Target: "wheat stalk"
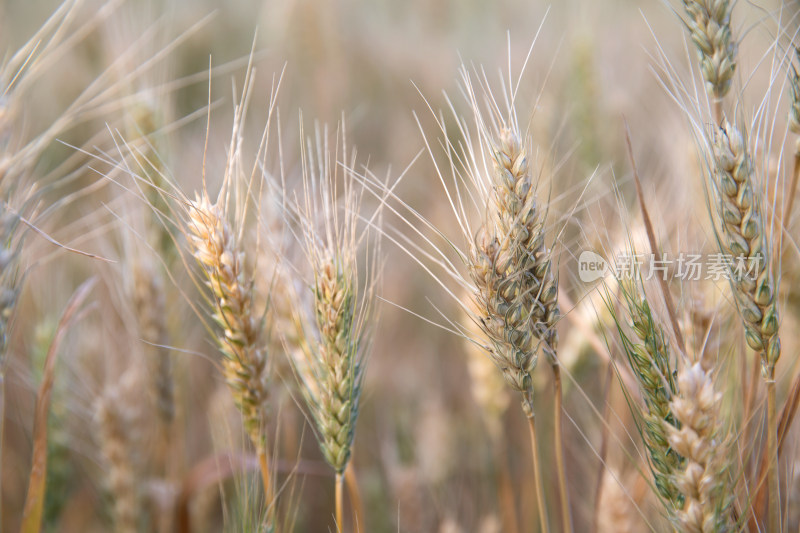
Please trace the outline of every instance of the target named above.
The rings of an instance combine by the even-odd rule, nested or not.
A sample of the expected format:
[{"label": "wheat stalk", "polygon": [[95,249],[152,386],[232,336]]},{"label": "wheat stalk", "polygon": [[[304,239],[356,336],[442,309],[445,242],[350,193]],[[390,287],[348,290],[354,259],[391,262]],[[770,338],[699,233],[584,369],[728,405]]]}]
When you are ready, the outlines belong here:
[{"label": "wheat stalk", "polygon": [[527,150],[518,131],[509,127],[500,128],[496,143],[492,148],[493,157],[492,196],[488,203],[487,215],[471,247],[470,271],[476,287],[475,300],[484,332],[493,344],[493,359],[512,388],[523,394],[523,408],[530,420],[533,416],[533,395],[531,373],[537,362],[536,350],[541,349],[554,371],[556,388],[555,419],[556,458],[559,475],[563,527],[570,531],[571,525],[565,481],[562,445],[560,436],[561,418],[561,388],[560,369],[556,355],[558,336],[555,327],[560,315],[557,301],[558,287],[544,238],[543,220],[537,200]]},{"label": "wheat stalk", "polygon": [[[301,308],[297,310],[301,351],[291,351],[304,398],[316,427],[316,434],[323,456],[336,473],[336,525],[339,531],[343,530],[343,493],[344,475],[350,461],[361,397],[366,353],[369,342],[367,322],[373,320],[374,290],[377,279],[377,244],[367,252],[366,260],[359,260],[359,245],[368,239],[369,231],[359,234],[361,194],[354,189],[354,179],[348,170],[340,177],[339,165],[344,163],[346,152],[343,127],[337,133],[336,147],[341,146],[342,162],[332,161],[337,151],[329,152],[327,131],[317,128],[316,150],[309,139],[303,160],[303,200],[295,202],[294,213],[301,225],[304,250],[314,280],[309,284],[311,311]],[[337,187],[343,181],[341,199],[337,194]]]},{"label": "wheat stalk", "polygon": [[763,220],[761,194],[755,183],[755,172],[742,132],[726,121],[712,140],[715,166],[712,173],[713,187],[717,198],[716,209],[720,227],[717,231],[720,251],[731,256],[736,263],[746,268],[746,273],[738,272],[733,265],[729,265],[729,276],[733,294],[741,315],[747,343],[761,358],[762,375],[767,387],[767,436],[769,508],[769,530],[777,530],[780,521],[778,476],[777,471],[777,431],[775,379],[775,366],[780,356],[779,321],[776,284],[773,278],[769,242]]},{"label": "wheat stalk", "polygon": [[710,376],[703,369],[700,363],[684,369],[678,377],[679,394],[669,403],[676,422],[666,424],[670,444],[685,460],[682,467],[675,474],[675,483],[683,496],[683,507],[675,513],[682,530],[688,533],[707,533],[727,531],[729,517],[727,510],[730,500],[730,494],[726,485],[726,455],[720,448],[722,444],[722,430],[720,414],[721,393],[716,392]]}]

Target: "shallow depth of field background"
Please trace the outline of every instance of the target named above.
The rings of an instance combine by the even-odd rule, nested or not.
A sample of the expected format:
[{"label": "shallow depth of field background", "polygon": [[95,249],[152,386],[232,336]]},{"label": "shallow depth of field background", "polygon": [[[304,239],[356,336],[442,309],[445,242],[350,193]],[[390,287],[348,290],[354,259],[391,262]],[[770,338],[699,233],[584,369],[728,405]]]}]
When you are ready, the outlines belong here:
[{"label": "shallow depth of field background", "polygon": [[[209,87],[212,101],[207,176],[212,191],[219,185],[231,129],[232,96],[238,97],[253,41],[256,76],[246,127],[254,151],[263,129],[272,82],[286,66],[277,102],[286,176],[299,173],[299,113],[308,133],[316,120],[334,126],[344,116],[348,143],[376,175],[396,179],[425,146],[414,112],[432,145],[440,137],[427,105],[449,117],[444,90],[461,113],[469,113],[458,87],[458,66],[484,68],[492,84],[509,69],[516,80],[537,31],[539,36],[523,74],[517,109],[551,171],[539,185],[543,201],[549,196],[548,241],[554,240],[561,287],[575,307],[561,303],[593,330],[603,303],[577,276],[577,256],[582,250],[610,248],[624,242],[626,226],[636,235],[641,225],[625,148],[625,121],[659,240],[673,252],[703,250],[714,244],[697,169],[696,148],[681,111],[660,82],[658,65],[665,56],[686,83],[696,83],[695,55],[679,18],[680,2],[645,0],[495,2],[440,0],[314,2],[310,0],[128,2],[120,4],[45,74],[26,97],[23,121],[27,135],[51,123],[82,89],[122,55],[129,55],[111,69],[125,73],[157,57],[131,84],[130,91],[151,94],[166,126],[156,144],[172,177],[189,193],[200,186]],[[522,530],[535,529],[528,432],[515,395],[504,416],[502,451],[494,452],[472,395],[463,340],[406,312],[402,307],[441,323],[442,315],[460,319],[455,304],[411,258],[386,240],[379,320],[369,361],[353,453],[370,532],[502,532],[500,462],[505,461]],[[109,182],[96,186],[109,166],[86,155],[81,177],[47,200],[90,187],[47,219],[44,228],[62,243],[115,260],[111,264],[68,253],[30,234],[23,256],[26,275],[10,338],[2,460],[2,530],[15,532],[20,522],[29,469],[35,394],[47,341],[70,293],[87,278],[98,276],[92,296],[96,306],[71,329],[60,354],[54,391],[51,467],[64,470],[48,480],[47,531],[109,531],[109,502],[93,419],[93,402],[109,383],[117,383],[131,365],[141,364],[141,351],[127,303],[131,228],[124,220],[125,191]],[[575,531],[590,530],[599,478],[606,475],[600,461],[603,413],[609,405],[612,434],[606,458],[633,499],[646,489],[636,463],[642,448],[616,377],[608,378],[608,357],[571,321],[563,319],[559,332],[566,375],[564,440]],[[181,269],[165,288],[176,393],[176,434],[171,455],[171,479],[142,479],[143,506],[151,515],[174,498],[176,488],[192,466],[217,452],[247,449],[239,417],[212,362],[219,355],[186,300],[196,296]],[[294,531],[328,531],[332,526],[333,478],[295,401],[277,385],[272,419],[280,481],[288,480],[284,505],[295,510]],[[791,35],[796,29],[797,3],[764,1],[736,6],[734,23],[741,37],[739,77],[754,73],[747,87],[733,86],[752,107],[770,83],[759,62],[776,36],[778,15]],[[125,137],[125,105],[110,105],[59,134],[34,167],[33,176],[54,168],[80,146],[93,154],[120,155],[110,138],[114,131]],[[409,169],[396,193],[452,236],[459,236],[428,154],[424,152]],[[236,530],[242,487],[257,485],[257,477],[241,476],[204,489],[192,508],[199,518],[194,531]],[[18,48],[58,5],[53,1],[0,1],[0,53]],[[552,390],[550,367],[540,363],[535,382],[546,484],[555,479],[550,441]],[[790,336],[798,316],[790,298],[792,271],[785,271],[780,396],[796,373],[796,341]],[[726,287],[675,286],[679,306],[684,310],[699,300],[712,316]],[[99,1],[88,0],[72,31],[98,12]],[[741,365],[720,350],[721,365],[734,377]],[[800,481],[789,477],[784,495],[800,494]],[[269,170],[277,172],[277,143],[270,144]],[[656,513],[646,497],[639,504],[644,514]],[[551,517],[557,521],[556,492],[551,493]],[[800,457],[794,437],[786,457]],[[182,39],[161,56],[159,52],[179,35]],[[790,527],[797,528],[798,513],[789,511]],[[388,215],[387,225],[404,228]],[[736,397],[728,384],[725,399]]]}]

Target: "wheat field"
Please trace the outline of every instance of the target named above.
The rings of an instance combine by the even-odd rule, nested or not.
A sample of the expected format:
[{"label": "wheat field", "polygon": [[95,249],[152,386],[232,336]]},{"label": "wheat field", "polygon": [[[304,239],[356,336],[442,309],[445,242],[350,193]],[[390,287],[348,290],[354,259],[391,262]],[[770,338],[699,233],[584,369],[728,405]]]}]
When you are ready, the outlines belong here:
[{"label": "wheat field", "polygon": [[800,215],[795,201],[800,173],[800,2],[753,0],[375,1],[0,0],[0,530],[12,532],[432,532],[436,533],[797,531],[800,526],[800,345],[792,335],[800,323]]}]

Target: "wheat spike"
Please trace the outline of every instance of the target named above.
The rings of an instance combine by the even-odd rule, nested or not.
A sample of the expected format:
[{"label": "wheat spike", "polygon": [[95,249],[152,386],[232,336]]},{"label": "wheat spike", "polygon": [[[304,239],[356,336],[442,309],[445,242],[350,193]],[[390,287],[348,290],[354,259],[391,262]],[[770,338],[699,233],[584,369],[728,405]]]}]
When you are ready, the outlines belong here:
[{"label": "wheat spike", "polygon": [[727,531],[729,493],[725,485],[726,473],[726,454],[720,449],[722,432],[719,410],[722,395],[715,391],[711,377],[702,368],[700,363],[684,369],[678,379],[680,394],[669,403],[679,428],[674,424],[667,424],[670,445],[686,460],[676,475],[675,482],[683,497],[684,505],[676,514],[681,530],[690,533],[707,533]]},{"label": "wheat spike", "polygon": [[236,242],[235,235],[224,216],[224,210],[217,204],[211,204],[205,193],[189,205],[191,241],[194,256],[202,266],[206,277],[206,282],[212,293],[214,306],[212,317],[222,330],[222,335],[219,340],[220,349],[225,357],[223,363],[225,377],[236,404],[243,416],[246,431],[260,455],[265,452],[265,434],[264,429],[268,396],[268,370],[266,354],[261,343],[261,324],[259,318],[252,313],[252,281],[248,280],[243,269],[244,257]]},{"label": "wheat spike", "polygon": [[123,399],[115,388],[108,388],[96,404],[95,419],[99,430],[101,450],[105,458],[108,470],[107,479],[108,489],[113,499],[113,512],[114,532],[119,533],[136,533],[138,529],[138,521],[140,513],[137,481],[132,456],[131,444],[127,433],[130,421],[125,412]]},{"label": "wheat spike", "polygon": [[736,66],[736,57],[738,44],[732,35],[730,21],[733,4],[730,0],[684,0],[685,9],[689,17],[687,24],[693,41],[697,48],[701,72],[705,81],[707,93],[716,101],[721,101],[729,91]]},{"label": "wheat spike", "polygon": [[313,394],[317,404],[316,418],[322,435],[322,449],[327,461],[338,473],[342,473],[350,456],[360,397],[362,367],[358,357],[358,340],[353,334],[355,307],[352,271],[349,266],[334,258],[330,258],[315,267],[315,284],[314,293],[316,324],[320,334],[320,341],[314,356],[319,364],[318,370],[322,375],[317,377],[317,389]]},{"label": "wheat spike", "polygon": [[133,297],[141,336],[143,340],[153,386],[152,391],[159,418],[166,426],[173,420],[175,412],[170,351],[167,347],[167,338],[165,304],[163,280],[154,267],[140,261],[133,269]]},{"label": "wheat spike", "polygon": [[718,194],[717,213],[721,224],[720,246],[722,251],[744,266],[746,273],[736,272],[733,265],[730,269],[730,277],[733,290],[743,320],[748,345],[761,355],[764,375],[771,379],[780,353],[780,342],[778,334],[779,319],[777,306],[775,285],[771,270],[771,259],[761,209],[761,196],[754,183],[755,172],[742,135],[735,127],[726,121],[714,138],[714,152],[716,167],[713,175],[714,185]]},{"label": "wheat spike", "polygon": [[[368,343],[366,324],[371,317],[376,277],[374,249],[370,250],[365,263],[358,258],[359,245],[369,232],[357,236],[360,213],[360,195],[354,188],[354,181],[349,172],[339,177],[338,166],[332,159],[337,154],[328,152],[327,131],[318,127],[316,149],[309,140],[303,163],[304,203],[296,203],[294,211],[302,226],[305,253],[313,278],[310,288],[310,309],[297,308],[293,320],[301,328],[296,338],[301,350],[292,350],[295,369],[302,385],[301,389],[316,425],[320,446],[327,462],[341,477],[349,461],[359,409],[366,347]],[[340,128],[336,144],[345,158],[344,130]],[[337,185],[344,182],[341,195],[337,195]]]},{"label": "wheat spike", "polygon": [[670,353],[667,337],[661,324],[656,321],[640,284],[624,283],[621,286],[629,317],[631,328],[639,342],[632,341],[620,330],[623,347],[635,376],[641,388],[646,410],[643,414],[643,438],[647,448],[654,477],[655,485],[661,497],[673,507],[680,508],[681,499],[673,480],[673,475],[680,465],[683,459],[670,447],[664,422],[674,423],[674,416],[668,404],[677,390],[671,368]]},{"label": "wheat spike", "polygon": [[[344,126],[337,129],[335,149],[329,149],[327,128],[316,126],[316,147],[309,138],[302,160],[303,199],[295,202],[290,211],[300,223],[306,265],[302,270],[310,271],[314,279],[308,284],[309,292],[296,299],[295,322],[300,329],[297,339],[301,350],[289,349],[305,402],[316,427],[315,433],[325,460],[336,471],[335,494],[335,517],[338,530],[343,528],[343,497],[345,473],[351,456],[361,398],[365,359],[369,343],[370,321],[374,320],[373,312],[378,271],[379,240],[374,242],[370,235],[371,224],[379,225],[378,211],[374,216],[365,218],[371,222],[362,227],[361,199],[364,190],[355,191],[355,179],[350,169],[339,175],[347,156]],[[367,254],[362,257],[359,250],[361,243],[367,243]],[[355,503],[355,484],[347,484]],[[346,167],[353,168],[353,160]],[[342,159],[337,159],[339,148]]]},{"label": "wheat spike", "polygon": [[531,374],[537,362],[536,351],[540,339],[542,349],[550,361],[555,361],[557,334],[554,327],[559,315],[557,303],[557,283],[552,272],[549,254],[544,241],[543,221],[537,202],[526,150],[516,132],[507,128],[501,131],[494,153],[494,169],[492,199],[485,222],[478,232],[470,251],[470,273],[476,286],[475,303],[478,310],[482,329],[492,343],[491,355],[511,387],[525,395],[524,407],[530,416],[532,387]]}]

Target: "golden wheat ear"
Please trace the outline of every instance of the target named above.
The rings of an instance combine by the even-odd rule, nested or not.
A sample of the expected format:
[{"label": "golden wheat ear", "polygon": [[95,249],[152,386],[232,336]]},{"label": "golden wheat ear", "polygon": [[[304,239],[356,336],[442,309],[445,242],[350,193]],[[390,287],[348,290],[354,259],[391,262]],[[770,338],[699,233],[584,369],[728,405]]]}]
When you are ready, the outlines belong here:
[{"label": "golden wheat ear", "polygon": [[259,236],[262,166],[267,158],[269,133],[276,106],[279,78],[274,86],[269,102],[269,111],[264,131],[251,167],[244,162],[244,124],[253,74],[251,55],[241,99],[234,107],[233,125],[219,191],[213,201],[209,194],[205,174],[205,160],[208,150],[207,137],[203,163],[202,188],[191,197],[165,173],[158,172],[159,182],[154,182],[153,175],[134,176],[142,185],[156,191],[168,208],[168,212],[160,212],[158,206],[149,205],[164,225],[170,228],[170,238],[179,253],[180,262],[197,290],[197,297],[186,296],[188,303],[214,340],[221,355],[222,372],[228,389],[242,418],[244,429],[255,451],[263,485],[266,522],[274,525],[277,504],[270,460],[268,429],[272,371],[268,352],[270,345],[266,303],[256,295],[256,277],[273,275],[259,271],[257,258],[261,255]]}]

